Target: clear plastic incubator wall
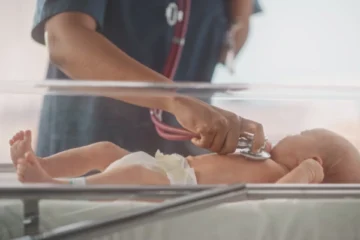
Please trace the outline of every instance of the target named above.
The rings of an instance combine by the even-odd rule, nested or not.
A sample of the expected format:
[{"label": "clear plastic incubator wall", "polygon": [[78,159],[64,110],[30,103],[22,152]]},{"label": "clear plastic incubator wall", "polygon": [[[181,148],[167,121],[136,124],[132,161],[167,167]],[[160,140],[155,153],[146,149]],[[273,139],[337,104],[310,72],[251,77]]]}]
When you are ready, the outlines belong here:
[{"label": "clear plastic incubator wall", "polygon": [[[3,84],[0,89],[0,240],[17,239],[109,239],[160,240],[201,239],[213,240],[228,239],[274,240],[333,239],[360,239],[360,184],[262,184],[243,182],[233,185],[145,185],[107,185],[35,184],[23,184],[18,181],[17,171],[11,159],[9,140],[20,130],[32,130],[32,147],[36,149],[39,130],[40,113],[44,103],[44,96],[123,96],[139,98],[146,96],[163,96],[177,93],[201,99],[213,105],[262,124],[268,141],[274,146],[285,137],[316,128],[324,128],[343,136],[358,149],[360,148],[360,88],[348,86],[310,86],[229,84],[219,85],[195,84],[158,85],[135,83],[47,81],[43,82],[23,82]],[[136,119],[129,112],[127,123],[136,124]],[[163,151],[168,141],[164,141],[164,146],[159,145],[158,150]],[[140,140],[143,136],[134,136]],[[192,143],[188,141],[190,149]]]}]

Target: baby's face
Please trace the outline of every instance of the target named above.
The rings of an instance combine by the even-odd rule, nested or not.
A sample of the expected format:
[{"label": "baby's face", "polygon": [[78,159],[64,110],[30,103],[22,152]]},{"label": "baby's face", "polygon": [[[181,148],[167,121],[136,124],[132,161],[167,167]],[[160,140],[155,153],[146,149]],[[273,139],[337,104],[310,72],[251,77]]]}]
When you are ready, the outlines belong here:
[{"label": "baby's face", "polygon": [[313,158],[313,159],[321,161],[319,156],[318,145],[312,135],[308,132],[304,132],[298,135],[287,136],[283,139],[272,149],[271,154],[271,158],[276,162],[283,165],[289,169],[289,170],[293,169],[297,166],[303,161],[307,159]]}]

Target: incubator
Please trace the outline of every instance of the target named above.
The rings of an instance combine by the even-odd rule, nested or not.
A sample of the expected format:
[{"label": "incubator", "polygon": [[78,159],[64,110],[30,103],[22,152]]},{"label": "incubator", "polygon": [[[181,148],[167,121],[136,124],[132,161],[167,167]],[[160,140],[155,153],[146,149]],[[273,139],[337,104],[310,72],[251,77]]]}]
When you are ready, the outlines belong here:
[{"label": "incubator", "polygon": [[[32,131],[32,145],[36,147],[39,130],[40,112],[44,103],[44,97],[60,96],[64,98],[78,96],[117,96],[138,97],[151,96],[158,97],[177,93],[201,99],[215,106],[263,124],[267,142],[274,146],[286,136],[297,134],[303,131],[318,128],[324,128],[339,134],[349,140],[358,150],[360,146],[360,87],[352,86],[233,84],[210,84],[178,83],[172,85],[126,82],[62,81],[47,81],[35,82],[7,82],[0,87],[0,134],[0,240],[15,239],[131,239],[137,240],[147,239],[255,239],[360,239],[360,233],[360,184],[323,184],[301,185],[252,184],[242,183],[235,185],[155,186],[124,186],[120,185],[84,186],[29,184],[22,185],[18,182],[9,151],[9,140],[18,130],[28,129]],[[178,125],[170,126],[162,123],[162,111],[154,110],[150,114],[160,136],[162,128],[166,133],[182,133],[182,139],[170,138],[165,134],[163,144],[158,146],[159,150],[166,149],[168,143],[175,140],[187,141],[190,152],[203,151],[192,147],[186,131]],[[271,156],[263,147],[258,154],[251,153],[251,136],[239,137],[238,152],[252,161],[261,161]],[[135,123],[136,119],[129,113],[127,123]],[[144,136],[136,136],[139,140]]]}]

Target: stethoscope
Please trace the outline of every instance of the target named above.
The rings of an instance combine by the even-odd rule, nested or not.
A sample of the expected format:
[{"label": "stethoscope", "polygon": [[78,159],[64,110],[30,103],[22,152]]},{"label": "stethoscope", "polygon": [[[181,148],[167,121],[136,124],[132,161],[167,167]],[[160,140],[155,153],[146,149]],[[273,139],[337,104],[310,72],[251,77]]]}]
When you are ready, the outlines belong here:
[{"label": "stethoscope", "polygon": [[[191,0],[177,0],[177,3],[174,2],[170,3],[166,9],[165,14],[166,19],[169,26],[174,27],[174,33],[170,50],[163,72],[164,75],[170,79],[173,79],[179,64],[186,38],[187,29],[189,21],[191,9]],[[162,111],[155,109],[150,110],[151,119],[155,126],[157,132],[163,139],[174,141],[185,141],[190,140],[195,137],[197,137],[197,135],[187,130],[173,127],[167,125],[162,122]],[[265,150],[266,141],[261,149],[256,153],[251,152],[251,147],[253,140],[253,135],[247,132],[244,136],[239,138],[239,140],[236,152],[251,160],[265,160],[271,157]],[[232,57],[232,52],[229,51],[228,59]]]}]

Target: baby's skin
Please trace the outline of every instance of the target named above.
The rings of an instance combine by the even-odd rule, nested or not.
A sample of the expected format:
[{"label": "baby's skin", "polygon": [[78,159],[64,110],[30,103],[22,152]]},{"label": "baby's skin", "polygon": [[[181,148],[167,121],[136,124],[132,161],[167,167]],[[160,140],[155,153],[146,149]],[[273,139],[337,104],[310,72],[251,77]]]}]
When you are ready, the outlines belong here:
[{"label": "baby's skin", "polygon": [[[250,160],[236,153],[228,155],[209,154],[192,157],[187,157],[189,164],[195,171],[198,184],[224,184],[249,183],[360,183],[360,157],[356,148],[344,138],[334,133],[324,129],[315,129],[303,132],[299,135],[289,136],[280,141],[271,151],[271,158],[264,161],[256,161]],[[69,150],[44,158],[36,157],[31,147],[31,131],[19,131],[10,141],[11,158],[16,168],[19,181],[25,183],[40,183],[69,184],[69,180],[60,180],[56,178],[72,178],[84,175],[91,170],[99,170],[101,173],[86,177],[87,184],[119,184],[166,185],[170,182],[164,174],[152,171],[139,165],[106,169],[113,162],[120,159],[129,153],[129,152],[109,142],[101,142],[78,148]]]}]

